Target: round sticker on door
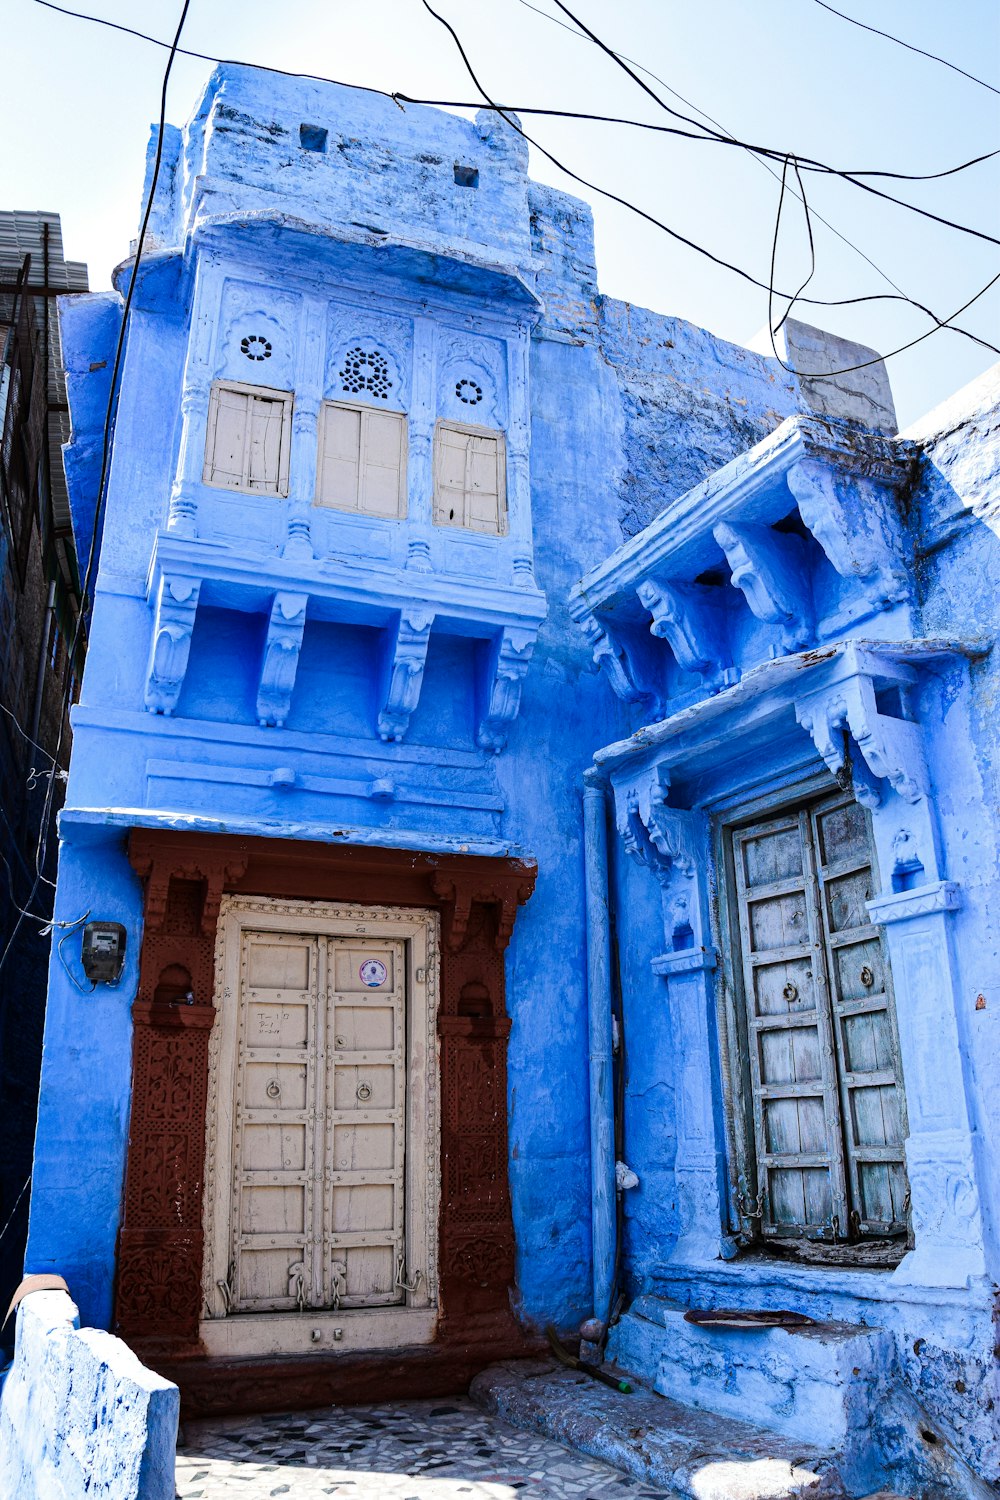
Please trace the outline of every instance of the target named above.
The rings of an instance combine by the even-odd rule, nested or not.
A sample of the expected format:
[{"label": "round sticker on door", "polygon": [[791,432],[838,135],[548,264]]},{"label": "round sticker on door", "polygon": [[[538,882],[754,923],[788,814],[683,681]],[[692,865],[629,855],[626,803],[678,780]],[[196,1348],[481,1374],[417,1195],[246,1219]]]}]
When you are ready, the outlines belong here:
[{"label": "round sticker on door", "polygon": [[359,968],[359,976],[364,986],[373,988],[381,986],[387,979],[387,969],[384,963],[376,959],[366,959]]}]

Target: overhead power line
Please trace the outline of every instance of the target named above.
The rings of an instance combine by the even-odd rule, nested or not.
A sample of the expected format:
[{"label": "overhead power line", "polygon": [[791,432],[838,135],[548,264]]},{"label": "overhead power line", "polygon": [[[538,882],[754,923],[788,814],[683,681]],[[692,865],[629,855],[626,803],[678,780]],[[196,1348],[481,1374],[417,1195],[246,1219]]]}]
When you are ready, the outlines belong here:
[{"label": "overhead power line", "polygon": [[[788,158],[796,160],[803,169],[841,177],[860,186],[859,178],[874,177],[913,182],[930,181],[954,175],[999,156],[1000,148],[995,148],[953,166],[930,173],[906,173],[885,169],[843,169],[789,150],[752,143],[716,130],[710,130],[698,121],[673,109],[649,90],[660,106],[673,116],[696,128],[693,133],[653,122],[600,114],[505,103],[502,108],[517,114],[547,116],[600,123],[612,123],[652,132],[672,134],[697,141],[721,144],[766,157],[779,163]],[[240,67],[286,77],[324,83],[381,96],[400,102],[456,109],[475,109],[481,106],[476,101],[431,99],[354,83],[311,73],[283,69],[249,61],[178,49],[178,54],[224,66]],[[171,44],[151,35],[108,19],[58,5],[52,0],[32,0],[43,8],[129,35],[168,50]],[[970,227],[942,219],[942,223],[959,231],[989,239],[987,235]],[[937,217],[904,200],[883,194],[891,201],[914,212]]]},{"label": "overhead power line", "polygon": [[[450,33],[470,77],[485,102],[517,133],[570,178],[605,197],[628,208],[672,237],[721,266],[733,272],[772,296],[776,293],[772,283],[762,282],[744,269],[722,259],[629,201],[589,181],[567,167],[523,130],[513,113],[496,104],[480,82],[454,26],[434,9],[428,0],[422,0],[425,9]],[[809,298],[800,299],[815,305],[846,305],[885,299],[888,294],[873,294],[854,298],[829,300]],[[864,363],[876,363],[889,359],[938,332],[943,325],[939,324],[878,360]],[[957,317],[990,289],[1000,278],[999,274],[976,293],[952,316]],[[833,378],[865,365],[857,365],[839,370],[809,373],[809,378]]]},{"label": "overhead power line", "polygon": [[892,34],[863,22],[837,9],[823,0],[814,0],[822,8],[843,20],[866,31],[884,38],[906,49],[938,63],[995,94],[1000,94],[1000,89],[942,57],[911,44]]},{"label": "overhead power line", "polygon": [[[706,132],[699,122],[670,109],[650,90],[652,97],[673,115],[698,128],[693,133],[676,127],[619,117],[521,106],[490,104],[509,123],[512,114],[524,114],[619,124],[699,141],[715,142],[744,150],[767,166],[766,158],[782,161],[794,160],[797,166],[847,177],[853,183],[855,174],[845,174],[820,162],[788,152],[783,154],[770,148],[758,147],[726,134],[723,127],[699,110],[701,114],[720,129]],[[349,83],[319,75],[275,68],[238,59],[226,59],[188,49],[177,48],[177,54],[227,66],[242,67],[263,72],[275,72],[282,76],[327,83],[362,91],[375,93],[393,100],[402,107],[404,103],[452,108],[478,109],[482,101],[427,99],[409,95],[398,91],[391,93],[381,89]],[[560,162],[534,139],[521,130],[521,134],[543,155],[574,181],[636,213],[683,244],[744,278],[762,290],[769,290],[768,286],[741,268],[726,261],[674,230],[636,205],[577,174]],[[931,309],[902,291],[891,278],[859,251],[878,273],[896,290],[896,297],[885,294],[869,294],[855,298],[831,299],[801,297],[797,299],[813,306],[844,306],[879,300],[898,300],[911,305],[931,319],[937,329],[947,327],[994,353],[1000,353],[1000,348],[968,330],[943,320]],[[110,20],[56,4],[54,0],[33,0],[44,8],[121,32],[159,47],[169,49],[171,44],[141,31]],[[876,174],[920,180],[950,175],[1000,154],[999,150],[983,155],[953,168],[934,174]],[[578,31],[549,15],[550,20],[582,39],[591,40],[591,35],[585,31]],[[648,70],[642,69],[694,110],[698,108]],[[885,195],[893,202],[919,213],[924,211],[890,195]],[[954,228],[973,234],[981,233],[958,224],[950,224]],[[482,100],[488,98],[477,81]]]},{"label": "overhead power line", "polygon": [[[789,186],[788,191],[802,202],[811,218],[820,223],[861,258],[904,300],[924,313],[940,327],[947,327],[993,352],[998,352],[995,347],[967,328],[944,323],[931,309],[912,297],[863,249],[814,208],[810,210],[806,204],[804,193],[798,193]],[[634,58],[621,54],[626,60],[657,83],[675,98],[727,135],[731,135],[729,128],[676,89],[660,76]],[[589,40],[566,22],[527,0],[518,0],[523,7],[548,21],[579,41]],[[750,149],[748,155],[777,182],[781,182],[782,176],[766,158]]]},{"label": "overhead power line", "polygon": [[[88,612],[88,599],[98,550],[109,465],[112,426],[116,406],[118,382],[131,307],[161,167],[169,80],[191,1],[184,1],[162,78],[157,142],[147,199],[143,215],[117,339],[103,429],[100,474],[86,568],[82,583],[80,607],[69,652],[70,671],[66,673],[53,766],[58,764],[62,747],[73,681],[72,669],[82,637]],[[57,777],[53,773],[48,780],[35,854],[35,876],[25,907],[30,908],[42,881]],[[27,912],[21,909],[0,959],[1,969],[11,949]]]},{"label": "overhead power line", "polygon": [[[860,179],[873,176],[888,177],[903,180],[927,180],[907,174],[859,169],[849,170],[834,168],[825,163],[790,150],[780,151],[742,141],[737,142],[714,131],[707,131],[708,137],[727,144],[737,144],[743,149],[779,160],[793,160],[802,168],[835,176],[847,180],[864,191],[906,208],[910,211],[946,226],[1000,246],[1000,239],[969,226],[959,224],[884,191]],[[617,52],[570,10],[563,0],[553,0],[559,9],[602,51],[620,68],[663,110],[673,116],[694,124],[699,123],[677,112],[651,88]],[[948,172],[934,175],[952,175]],[[986,160],[985,155],[976,160]]]}]

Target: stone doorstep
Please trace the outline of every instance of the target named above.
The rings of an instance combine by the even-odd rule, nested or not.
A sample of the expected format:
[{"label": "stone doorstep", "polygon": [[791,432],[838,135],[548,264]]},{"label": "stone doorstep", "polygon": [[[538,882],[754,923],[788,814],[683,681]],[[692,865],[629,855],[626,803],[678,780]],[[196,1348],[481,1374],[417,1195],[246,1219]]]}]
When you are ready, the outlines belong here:
[{"label": "stone doorstep", "polygon": [[828,1320],[811,1327],[758,1329],[703,1328],[684,1321],[684,1305],[649,1295],[638,1298],[613,1332],[608,1353],[620,1363],[639,1372],[662,1395],[693,1407],[752,1422],[789,1438],[843,1451],[868,1425],[868,1415],[895,1357],[893,1338],[882,1330]]},{"label": "stone doorstep", "polygon": [[789,1500],[795,1496],[813,1500],[841,1500],[848,1494],[839,1472],[836,1455],[728,1417],[693,1409],[656,1394],[636,1381],[633,1395],[624,1395],[550,1361],[508,1361],[486,1369],[472,1381],[469,1394],[478,1405],[520,1429],[534,1431],[609,1464],[674,1496],[697,1500]]}]

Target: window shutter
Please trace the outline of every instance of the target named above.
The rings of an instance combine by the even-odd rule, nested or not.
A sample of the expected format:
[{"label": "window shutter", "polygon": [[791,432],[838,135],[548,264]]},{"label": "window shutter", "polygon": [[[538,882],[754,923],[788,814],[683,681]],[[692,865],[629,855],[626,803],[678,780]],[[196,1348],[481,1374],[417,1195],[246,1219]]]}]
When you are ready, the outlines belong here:
[{"label": "window shutter", "polygon": [[324,409],[321,443],[318,499],[320,504],[345,509],[356,510],[358,505],[361,437],[361,411],[328,404]]},{"label": "window shutter", "polygon": [[212,392],[205,471],[205,482],[226,487],[239,487],[243,482],[248,423],[249,398],[247,394],[217,386]]},{"label": "window shutter", "polygon": [[250,490],[272,493],[279,493],[281,485],[282,432],[285,402],[264,397],[250,397],[250,428],[247,479]]},{"label": "window shutter", "polygon": [[434,520],[436,524],[463,527],[483,534],[498,535],[506,530],[505,483],[505,451],[503,435],[441,422],[436,432]]},{"label": "window shutter", "polygon": [[290,426],[291,394],[251,387],[217,384],[211,389],[203,480],[215,486],[278,496],[287,493]]},{"label": "window shutter", "polygon": [[498,440],[494,437],[473,437],[470,441],[467,461],[468,484],[467,523],[473,530],[496,534],[500,532],[500,497],[498,453]]},{"label": "window shutter", "polygon": [[468,438],[465,433],[443,424],[438,427],[435,457],[435,477],[434,520],[437,524],[466,526],[466,475]]},{"label": "window shutter", "polygon": [[405,430],[405,418],[395,414],[372,411],[362,413],[363,465],[359,506],[367,514],[397,518],[405,512],[405,466],[403,462]]},{"label": "window shutter", "polygon": [[404,414],[383,412],[328,402],[323,410],[317,488],[317,504],[393,519],[404,516],[406,508],[406,418]]}]

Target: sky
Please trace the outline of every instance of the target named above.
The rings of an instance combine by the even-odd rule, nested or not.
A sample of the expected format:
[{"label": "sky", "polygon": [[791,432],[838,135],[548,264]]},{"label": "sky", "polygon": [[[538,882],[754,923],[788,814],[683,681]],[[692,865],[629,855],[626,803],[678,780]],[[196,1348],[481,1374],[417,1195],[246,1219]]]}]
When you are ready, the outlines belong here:
[{"label": "sky", "polygon": [[[672,107],[691,116],[703,111],[739,139],[856,170],[937,173],[1000,146],[1000,95],[941,65],[852,25],[809,0],[569,0],[569,8],[612,47],[658,75],[639,74]],[[646,122],[677,124],[610,58],[575,30],[553,0],[430,0],[457,30],[483,86],[495,101],[521,108],[523,128],[565,165],[767,284],[781,187],[763,164],[743,150],[621,126],[531,117],[528,106],[613,115]],[[58,211],[67,255],[88,262],[92,289],[105,289],[136,232],[149,124],[157,117],[166,52],[140,40],[46,9],[36,0],[4,0],[5,66],[0,106],[0,207]],[[181,45],[206,54],[309,73],[433,101],[480,102],[452,38],[418,0],[191,0]],[[806,295],[837,300],[899,289],[946,320],[1000,271],[1000,246],[932,221],[834,177],[806,174],[818,264]],[[594,210],[599,281],[603,292],[692,322],[736,343],[749,343],[768,320],[768,294],[590,189],[582,188],[532,148],[531,175],[586,199]],[[1000,90],[1000,5],[987,0],[834,0],[838,9],[944,58]],[[998,360],[998,354],[946,329],[888,361],[901,427],[915,420]],[[1000,156],[958,173],[924,183],[864,179],[922,208],[1000,239]],[[878,301],[847,307],[799,306],[795,316],[888,353],[934,327],[926,314],[900,301]],[[182,0],[64,0],[68,4],[169,40],[180,16]],[[808,233],[802,204],[786,197],[776,262],[778,286],[794,291],[810,271]],[[170,77],[167,118],[179,124],[190,114],[212,64],[179,56]],[[955,321],[1000,347],[1000,281]]]}]

